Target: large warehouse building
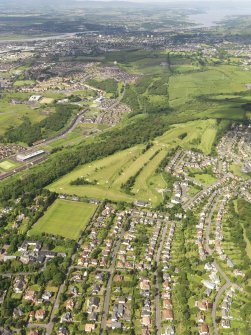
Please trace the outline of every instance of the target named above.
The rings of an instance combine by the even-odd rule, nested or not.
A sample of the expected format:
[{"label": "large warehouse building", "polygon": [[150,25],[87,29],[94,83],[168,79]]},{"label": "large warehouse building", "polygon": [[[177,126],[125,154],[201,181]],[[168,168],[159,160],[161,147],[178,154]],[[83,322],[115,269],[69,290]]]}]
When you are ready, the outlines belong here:
[{"label": "large warehouse building", "polygon": [[23,162],[30,159],[34,158],[43,154],[45,154],[45,151],[41,150],[38,150],[38,151],[26,153],[22,153],[18,154],[17,155],[16,157],[17,161]]}]

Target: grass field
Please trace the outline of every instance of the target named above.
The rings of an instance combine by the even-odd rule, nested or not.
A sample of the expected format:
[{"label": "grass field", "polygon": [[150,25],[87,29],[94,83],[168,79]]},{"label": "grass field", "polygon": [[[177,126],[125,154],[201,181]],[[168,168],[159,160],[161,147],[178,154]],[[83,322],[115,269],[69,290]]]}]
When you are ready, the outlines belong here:
[{"label": "grass field", "polygon": [[11,126],[19,125],[22,121],[23,116],[24,117],[29,117],[32,122],[37,122],[45,118],[45,116],[41,114],[38,110],[29,106],[25,104],[19,104],[15,105],[9,102],[10,99],[27,99],[31,95],[23,94],[16,94],[12,96],[10,95],[9,95],[0,101],[0,135],[2,135],[7,128]]},{"label": "grass field", "polygon": [[[243,118],[245,114],[244,110],[241,107],[241,100],[231,101],[229,97],[233,97],[237,98],[236,93],[247,91],[245,86],[249,81],[250,76],[248,72],[243,70],[238,67],[230,65],[218,65],[220,66],[208,67],[200,72],[178,74],[169,78],[169,95],[170,107],[180,110],[180,117],[188,114],[192,115],[196,118],[204,117],[238,119]],[[249,102],[251,98],[249,94],[248,98]]]},{"label": "grass field", "polygon": [[[22,117],[28,117],[32,123],[38,122],[44,119],[46,116],[43,109],[25,104],[28,100],[31,95],[32,94],[28,93],[14,92],[16,93],[6,93],[0,101],[0,135],[4,134],[7,128],[11,126],[16,126],[22,123]],[[41,93],[45,99],[46,103],[52,102],[54,99],[66,97],[64,94],[51,92],[47,92],[45,93]],[[20,104],[14,104],[10,102],[14,99],[24,102]]]},{"label": "grass field", "polygon": [[17,80],[14,84],[15,87],[29,86],[35,83],[33,80]]},{"label": "grass field", "polygon": [[50,104],[54,102],[54,99],[52,98],[45,98],[47,97],[43,98],[39,101],[41,105],[42,104]]},{"label": "grass field", "polygon": [[231,172],[232,172],[236,175],[245,179],[249,179],[249,178],[248,174],[243,173],[241,170],[241,166],[240,166],[236,164],[231,164],[230,167]]},{"label": "grass field", "polygon": [[[138,145],[105,158],[82,166],[76,169],[58,180],[49,186],[50,190],[55,192],[101,199],[109,199],[113,201],[121,201],[132,202],[135,200],[141,200],[150,201],[154,207],[159,204],[163,198],[162,190],[166,188],[166,183],[161,173],[156,171],[160,163],[168,153],[170,149],[179,145],[185,148],[199,148],[206,153],[210,153],[217,129],[215,120],[200,120],[172,126],[169,131],[154,140],[152,147],[143,153],[144,145]],[[130,194],[125,193],[121,187],[127,180],[139,172]],[[69,184],[70,182],[82,177],[97,184],[93,185],[84,185],[78,186]],[[184,133],[188,134],[182,139],[178,137]]]},{"label": "grass field", "polygon": [[9,160],[5,160],[5,161],[0,162],[0,170],[7,171],[14,168],[19,165],[19,164],[13,161]]},{"label": "grass field", "polygon": [[77,202],[70,201],[58,199],[54,203],[47,211],[42,218],[38,220],[38,221],[28,233],[30,236],[39,234],[44,233],[61,236],[67,238],[76,240],[80,235],[80,233],[85,227],[94,213],[96,206],[92,204]]},{"label": "grass field", "polygon": [[217,179],[211,175],[209,174],[195,174],[195,179],[206,185],[209,185],[215,182],[216,182]]}]

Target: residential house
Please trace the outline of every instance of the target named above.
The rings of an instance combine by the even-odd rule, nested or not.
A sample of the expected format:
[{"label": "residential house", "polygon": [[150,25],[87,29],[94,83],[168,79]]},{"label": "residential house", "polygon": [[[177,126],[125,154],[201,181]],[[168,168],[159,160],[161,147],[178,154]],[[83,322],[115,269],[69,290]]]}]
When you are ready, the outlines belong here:
[{"label": "residential house", "polygon": [[39,321],[43,321],[45,317],[46,314],[45,310],[44,310],[40,309],[42,310],[37,310],[35,313],[35,319]]},{"label": "residential house", "polygon": [[162,317],[164,321],[173,321],[174,317],[173,315],[173,311],[169,309],[164,309],[162,312]]},{"label": "residential house", "polygon": [[209,333],[209,328],[207,324],[203,324],[199,325],[199,334],[202,335],[208,335]]},{"label": "residential house", "polygon": [[89,323],[85,325],[85,332],[90,333],[94,331],[95,331],[95,324],[94,324]]}]

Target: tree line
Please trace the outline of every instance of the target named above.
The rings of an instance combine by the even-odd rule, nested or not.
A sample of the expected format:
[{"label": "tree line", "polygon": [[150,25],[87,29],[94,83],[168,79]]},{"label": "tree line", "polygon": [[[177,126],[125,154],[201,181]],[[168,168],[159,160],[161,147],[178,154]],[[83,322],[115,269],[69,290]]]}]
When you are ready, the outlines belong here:
[{"label": "tree line", "polygon": [[137,119],[131,122],[123,128],[114,129],[108,132],[101,134],[94,143],[88,144],[84,143],[75,147],[65,148],[51,155],[48,160],[28,171],[21,177],[17,176],[13,177],[2,182],[0,193],[0,198],[3,204],[12,198],[16,198],[25,192],[30,192],[45,187],[60,177],[66,174],[78,166],[113,154],[118,151],[126,149],[134,145],[147,142],[162,134],[168,130],[168,125],[164,115],[159,114],[158,117],[151,115],[144,118]]}]

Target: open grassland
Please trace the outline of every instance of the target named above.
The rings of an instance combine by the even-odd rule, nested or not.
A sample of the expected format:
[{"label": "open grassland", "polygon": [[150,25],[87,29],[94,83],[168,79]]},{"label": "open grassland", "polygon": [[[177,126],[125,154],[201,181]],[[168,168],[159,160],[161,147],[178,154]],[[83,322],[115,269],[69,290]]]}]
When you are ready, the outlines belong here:
[{"label": "open grassland", "polygon": [[9,103],[1,102],[0,105],[0,135],[4,135],[3,134],[7,128],[11,126],[18,125],[22,122],[22,117],[27,116],[32,122],[36,122],[41,120],[46,116],[44,116],[37,110],[30,107],[26,105],[13,105]]},{"label": "open grassland", "polygon": [[[14,127],[21,124],[23,117],[28,117],[33,124],[42,120],[47,116],[46,112],[41,105],[30,105],[26,104],[28,100],[32,94],[30,93],[23,93],[17,92],[19,93],[7,93],[1,98],[0,103],[0,135],[3,135],[4,133],[10,126]],[[47,92],[41,94],[44,98],[40,101],[46,103],[52,102],[55,98],[56,99],[64,97],[64,95],[60,93]],[[19,104],[12,104],[12,99],[21,101]]]},{"label": "open grassland", "polygon": [[170,87],[169,85],[170,100],[173,107],[176,106],[182,105],[194,97],[202,96],[206,94],[213,94],[217,95],[222,94],[227,94],[246,91],[245,84],[249,83],[250,79],[250,75],[247,71],[241,70],[239,67],[227,65],[222,65],[216,67],[210,68],[210,67],[206,70],[201,72],[177,75],[170,78]]},{"label": "open grassland", "polygon": [[[146,151],[143,151],[145,145],[138,145],[105,158],[82,166],[61,178],[49,186],[50,190],[55,192],[101,199],[109,199],[115,201],[122,201],[131,202],[135,200],[141,200],[150,201],[155,206],[159,204],[162,200],[163,195],[162,191],[166,188],[166,183],[161,173],[156,171],[159,165],[168,153],[171,148],[175,148],[179,145],[185,148],[198,148],[206,153],[210,153],[217,131],[217,125],[215,120],[200,120],[172,126],[169,130],[161,136],[155,139],[152,146]],[[127,182],[129,178],[134,176],[138,174],[130,193],[124,192],[122,186]],[[71,182],[78,178],[84,178],[89,182],[95,183],[93,185],[71,185]],[[186,137],[179,137],[185,133]],[[210,137],[208,133],[208,128],[210,131]]]},{"label": "open grassland", "polygon": [[200,70],[202,68],[198,62],[198,56],[194,53],[172,52],[160,51],[162,52],[157,51],[149,53],[148,51],[140,50],[122,50],[124,51],[115,52],[110,54],[106,56],[105,62],[112,65],[114,61],[117,61],[119,66],[123,68],[126,72],[135,73],[149,75],[154,75],[163,74],[163,71],[169,71],[168,62],[170,62],[171,67],[173,71],[178,73],[196,71]]},{"label": "open grassland", "polygon": [[76,202],[58,199],[54,203],[47,211],[43,217],[35,224],[29,233],[30,236],[39,234],[44,233],[61,236],[67,238],[72,239],[76,239],[79,237],[80,233],[85,227],[94,213],[96,206],[88,203]]},{"label": "open grassland", "polygon": [[[236,66],[228,65],[220,65],[213,67],[207,67],[204,71],[191,73],[178,74],[169,78],[169,101],[170,107],[177,109],[181,112],[180,117],[188,113],[196,118],[203,117],[238,119],[245,117],[245,111],[240,107],[243,102],[243,96],[238,98],[237,93],[247,91],[245,86],[250,80],[250,74]],[[250,95],[246,97],[250,102]],[[231,98],[236,97],[232,101]]]},{"label": "open grassland", "polygon": [[[250,74],[241,67],[236,65],[223,63],[218,65],[220,59],[215,59],[215,63],[209,59],[202,59],[200,55],[195,53],[169,52],[155,52],[150,54],[145,51],[137,51],[128,51],[114,52],[107,56],[104,62],[110,64],[116,60],[121,68],[130,73],[137,73],[143,75],[138,81],[130,86],[131,90],[138,93],[137,98],[139,104],[142,109],[142,96],[148,98],[151,105],[155,106],[162,105],[166,108],[170,107],[177,112],[177,121],[185,120],[188,116],[192,119],[212,117],[210,118],[240,119],[245,118],[247,112],[242,108],[242,104],[251,100],[251,95],[247,90],[246,86],[250,81]],[[152,93],[148,90],[159,77],[166,78],[167,91],[166,96],[161,89]],[[148,85],[144,86],[144,80],[150,80]]]}]

